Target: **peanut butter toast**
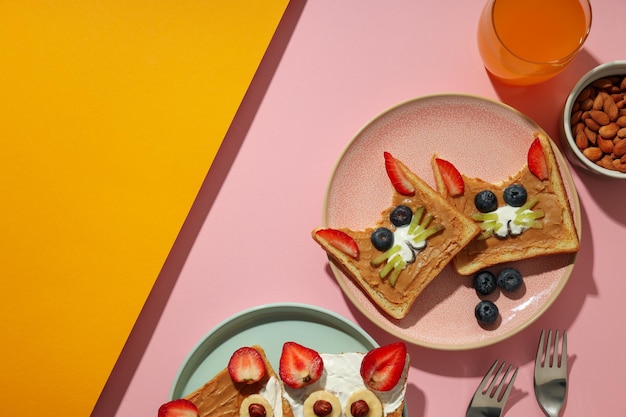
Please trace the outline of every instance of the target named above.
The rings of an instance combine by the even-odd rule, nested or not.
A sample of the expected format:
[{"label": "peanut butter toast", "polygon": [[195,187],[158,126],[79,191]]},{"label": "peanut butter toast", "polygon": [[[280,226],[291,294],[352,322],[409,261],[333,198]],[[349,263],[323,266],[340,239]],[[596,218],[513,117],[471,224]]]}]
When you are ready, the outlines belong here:
[{"label": "peanut butter toast", "polygon": [[482,232],[476,237],[455,256],[452,264],[460,275],[470,275],[482,269],[505,262],[517,261],[543,255],[578,252],[579,240],[570,204],[549,137],[537,132],[528,152],[526,164],[508,178],[496,183],[490,183],[479,178],[473,178],[458,172],[452,163],[436,155],[431,159],[437,189],[443,198],[480,225]]},{"label": "peanut butter toast", "polygon": [[466,244],[470,242],[481,230],[472,219],[460,212],[425,182],[389,153],[384,152],[385,169],[392,184],[391,205],[381,213],[380,218],[372,221],[372,227],[361,230],[317,228],[312,233],[312,237],[327,253],[329,257],[343,272],[354,280],[380,310],[393,318],[400,319],[407,315],[418,296]]}]

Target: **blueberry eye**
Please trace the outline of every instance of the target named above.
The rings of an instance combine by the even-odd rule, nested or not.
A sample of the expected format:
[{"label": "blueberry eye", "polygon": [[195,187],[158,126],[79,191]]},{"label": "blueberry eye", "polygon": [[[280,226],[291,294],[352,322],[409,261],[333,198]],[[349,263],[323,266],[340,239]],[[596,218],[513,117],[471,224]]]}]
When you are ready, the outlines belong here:
[{"label": "blueberry eye", "polygon": [[503,198],[506,204],[510,206],[517,207],[521,207],[526,203],[527,199],[527,191],[522,185],[518,184],[512,184],[505,188],[503,194]]},{"label": "blueberry eye", "polygon": [[413,214],[411,210],[408,206],[402,205],[397,205],[393,210],[390,215],[390,219],[391,223],[397,227],[399,227],[410,224]]},{"label": "blueberry eye", "polygon": [[484,190],[475,195],[474,201],[475,207],[482,213],[487,213],[496,210],[498,204],[496,195],[492,191],[488,190]]},{"label": "blueberry eye", "polygon": [[377,250],[381,251],[385,251],[392,247],[394,242],[394,236],[392,232],[388,229],[384,227],[380,227],[375,230],[371,233],[370,239],[373,245]]},{"label": "blueberry eye", "polygon": [[511,292],[516,290],[520,288],[523,282],[523,278],[521,274],[517,269],[513,268],[505,268],[498,274],[497,279],[497,284],[502,290]]},{"label": "blueberry eye", "polygon": [[497,285],[497,280],[495,275],[491,272],[487,270],[480,270],[474,277],[473,281],[473,285],[477,292],[482,295],[488,295],[492,293],[496,289]]},{"label": "blueberry eye", "polygon": [[485,324],[491,324],[495,322],[498,317],[499,313],[498,307],[491,301],[487,300],[483,300],[478,303],[475,308],[475,314],[476,318],[480,323]]}]

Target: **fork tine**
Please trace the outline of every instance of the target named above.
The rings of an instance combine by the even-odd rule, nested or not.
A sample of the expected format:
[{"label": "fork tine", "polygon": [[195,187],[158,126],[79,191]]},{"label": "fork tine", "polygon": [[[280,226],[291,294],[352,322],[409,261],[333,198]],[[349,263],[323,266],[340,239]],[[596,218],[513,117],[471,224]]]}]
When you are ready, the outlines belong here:
[{"label": "fork tine", "polygon": [[[498,359],[497,361],[496,359],[490,368],[486,373],[481,382],[478,389],[482,392],[487,392],[491,391],[492,388],[495,380],[495,378],[491,378],[496,367],[498,363]],[[488,382],[490,382],[489,386],[485,391],[485,388]]]},{"label": "fork tine", "polygon": [[551,364],[550,365],[554,367],[562,367],[567,365],[567,333],[564,329],[561,342],[560,357],[559,354],[559,332],[557,329],[554,342],[554,347]]},{"label": "fork tine", "polygon": [[538,346],[536,361],[536,367],[545,367],[549,368],[554,367],[562,367],[567,365],[567,331],[564,329],[561,339],[561,345],[559,350],[559,344],[560,334],[559,330],[554,331],[549,330],[547,336],[547,341],[545,338],[545,330],[542,329]]},{"label": "fork tine", "polygon": [[567,332],[565,329],[563,332],[562,344],[561,357],[561,367],[567,367]]},{"label": "fork tine", "polygon": [[[503,377],[499,386],[495,394],[495,398],[499,401],[506,401],[512,389],[517,375],[518,369],[516,367],[510,379],[508,379],[508,375],[512,369],[512,365],[509,365],[504,376]],[[502,390],[506,384],[506,389],[502,395],[501,394]],[[508,380],[508,382],[504,382]]]},{"label": "fork tine", "polygon": [[548,338],[545,347],[545,356],[544,367],[552,367],[555,362],[555,358],[558,362],[558,350],[556,344],[558,337],[553,341],[553,331],[549,329],[548,334]]},{"label": "fork tine", "polygon": [[[479,386],[479,390],[491,398],[495,398],[498,402],[505,401],[513,388],[513,384],[517,375],[518,368],[515,369],[510,379],[508,377],[513,368],[510,364],[502,376],[501,376],[505,366],[505,362],[502,362],[495,373],[494,372],[498,364],[498,359],[492,365],[483,378]],[[495,392],[493,392],[495,384],[499,384],[496,387]],[[502,396],[502,392],[505,388],[506,385],[506,389]]]},{"label": "fork tine", "polygon": [[535,362],[535,367],[541,367],[543,360],[545,348],[544,346],[545,338],[545,330],[541,329],[540,339],[538,345],[536,357]]}]

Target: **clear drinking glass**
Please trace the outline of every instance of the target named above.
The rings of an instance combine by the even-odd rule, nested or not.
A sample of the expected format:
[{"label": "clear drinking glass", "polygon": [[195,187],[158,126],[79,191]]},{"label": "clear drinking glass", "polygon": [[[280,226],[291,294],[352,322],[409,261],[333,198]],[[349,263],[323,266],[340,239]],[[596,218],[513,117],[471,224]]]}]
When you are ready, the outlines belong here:
[{"label": "clear drinking glass", "polygon": [[548,80],[562,71],[576,56],[582,48],[590,30],[592,17],[591,5],[588,0],[488,0],[481,15],[477,33],[479,51],[486,69],[497,79],[507,84],[522,85],[536,84]]}]

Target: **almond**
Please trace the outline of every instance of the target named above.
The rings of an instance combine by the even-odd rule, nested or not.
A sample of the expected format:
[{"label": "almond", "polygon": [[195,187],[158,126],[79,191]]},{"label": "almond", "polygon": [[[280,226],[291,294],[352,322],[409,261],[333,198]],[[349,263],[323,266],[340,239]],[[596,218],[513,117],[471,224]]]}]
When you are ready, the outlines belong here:
[{"label": "almond", "polygon": [[607,154],[611,154],[613,151],[614,145],[612,140],[603,138],[604,137],[600,136],[597,139],[598,148],[604,153]]},{"label": "almond", "polygon": [[594,100],[592,98],[588,98],[586,99],[580,103],[580,109],[583,110],[588,110],[592,109],[593,104]]},{"label": "almond", "polygon": [[610,88],[613,84],[609,78],[600,78],[602,79],[595,80],[591,85],[596,88],[601,89],[606,89]]},{"label": "almond", "polygon": [[584,129],[584,133],[586,136],[589,142],[593,143],[591,144],[596,144],[597,142],[597,135],[596,131],[593,130],[586,126]]},{"label": "almond", "polygon": [[[590,117],[597,123],[601,126],[607,125],[611,122],[609,115],[606,113],[602,111],[598,110],[591,110],[589,113]],[[615,105],[615,103],[612,104]]]},{"label": "almond", "polygon": [[599,135],[603,138],[607,139],[611,139],[615,137],[617,133],[617,131],[621,128],[615,123],[611,123],[609,124],[601,127],[598,131]]},{"label": "almond", "polygon": [[584,119],[584,122],[587,126],[590,129],[597,132],[599,130],[600,126],[593,118],[589,117],[590,118]]},{"label": "almond", "polygon": [[604,113],[608,116],[609,121],[614,121],[618,118],[619,114],[619,110],[616,105],[615,101],[612,96],[609,96],[604,100],[603,105],[603,109]]},{"label": "almond", "polygon": [[576,135],[575,140],[577,147],[581,150],[585,150],[588,146],[589,142],[585,133],[581,131]]},{"label": "almond", "polygon": [[570,125],[572,125],[572,126],[578,123],[581,119],[582,114],[582,110],[578,110],[573,113],[570,119]]},{"label": "almond", "polygon": [[626,164],[622,163],[619,159],[616,159],[612,161],[614,169],[617,170],[621,172],[626,172]]},{"label": "almond", "polygon": [[612,157],[609,155],[605,155],[595,163],[599,164],[598,165],[607,169],[613,170],[614,169]]},{"label": "almond", "polygon": [[613,151],[614,155],[618,158],[620,158],[625,155],[626,155],[626,139],[621,139],[614,144]]},{"label": "almond", "polygon": [[626,127],[626,114],[625,116],[621,116],[617,118],[615,122],[618,126],[622,127]]},{"label": "almond", "polygon": [[601,110],[603,107],[603,99],[602,95],[598,94],[595,98],[592,105],[592,109],[595,110]]},{"label": "almond", "polygon": [[583,122],[579,122],[572,128],[572,132],[575,137],[579,132],[583,132],[586,126]]},{"label": "almond", "polygon": [[598,161],[602,158],[603,154],[603,152],[597,147],[588,147],[582,151],[584,156],[586,157],[593,162],[597,162]]},{"label": "almond", "polygon": [[622,128],[620,128],[617,132],[616,136],[621,139],[626,138],[626,127]]}]

